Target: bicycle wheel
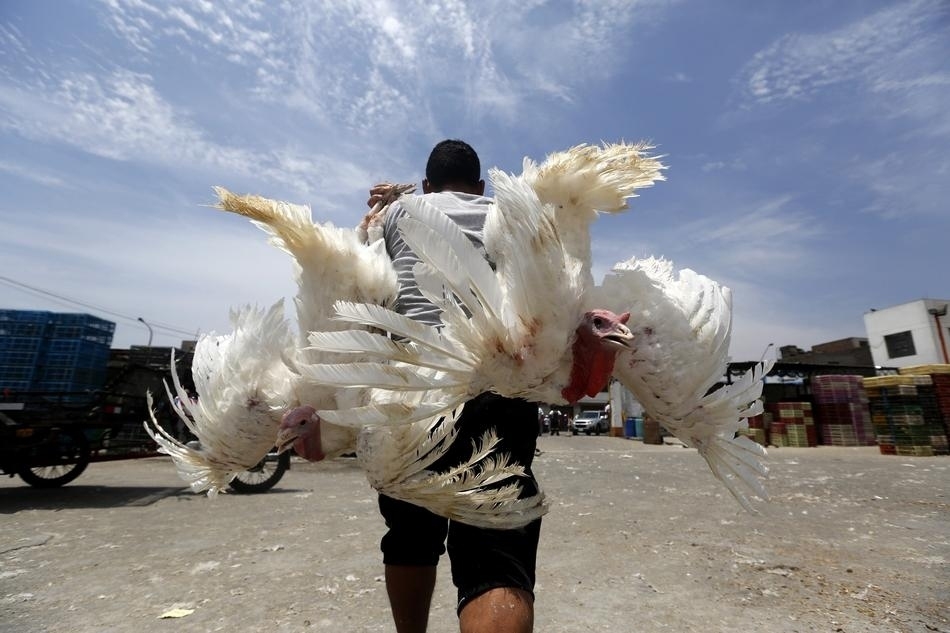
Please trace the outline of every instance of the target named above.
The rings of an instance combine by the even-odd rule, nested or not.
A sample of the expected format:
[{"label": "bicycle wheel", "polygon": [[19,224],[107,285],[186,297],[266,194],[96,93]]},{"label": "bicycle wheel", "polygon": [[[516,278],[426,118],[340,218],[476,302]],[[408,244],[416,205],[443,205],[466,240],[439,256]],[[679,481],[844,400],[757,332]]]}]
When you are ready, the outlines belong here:
[{"label": "bicycle wheel", "polygon": [[80,429],[60,430],[41,450],[36,461],[39,465],[21,467],[18,472],[19,477],[32,486],[40,488],[52,488],[61,486],[74,480],[82,473],[89,464],[90,456],[89,444],[84,432]]},{"label": "bicycle wheel", "polygon": [[253,468],[239,474],[229,483],[229,487],[237,493],[260,493],[269,490],[281,479],[284,473],[290,466],[290,455],[289,451],[276,456],[269,454]]}]

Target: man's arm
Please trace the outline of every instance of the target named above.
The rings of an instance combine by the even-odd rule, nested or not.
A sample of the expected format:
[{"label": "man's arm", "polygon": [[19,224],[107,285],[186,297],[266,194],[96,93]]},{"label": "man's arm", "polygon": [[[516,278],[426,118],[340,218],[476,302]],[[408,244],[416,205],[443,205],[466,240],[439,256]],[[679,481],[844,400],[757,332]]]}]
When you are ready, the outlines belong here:
[{"label": "man's arm", "polygon": [[366,203],[371,208],[356,228],[358,235],[364,243],[370,243],[382,238],[382,227],[387,213],[392,203],[405,193],[412,193],[415,189],[415,184],[403,184],[381,183],[370,188],[370,197]]}]

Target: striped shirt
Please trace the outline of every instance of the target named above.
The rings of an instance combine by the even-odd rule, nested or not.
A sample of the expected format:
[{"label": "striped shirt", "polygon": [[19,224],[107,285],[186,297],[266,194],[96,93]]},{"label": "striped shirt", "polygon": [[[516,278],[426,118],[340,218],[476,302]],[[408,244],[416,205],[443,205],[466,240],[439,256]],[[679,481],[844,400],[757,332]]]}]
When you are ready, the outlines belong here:
[{"label": "striped shirt", "polygon": [[[384,225],[383,235],[387,250],[396,271],[399,287],[395,310],[413,319],[432,325],[440,325],[439,309],[424,298],[417,285],[413,273],[413,268],[420,260],[404,241],[397,227],[398,220],[406,215],[405,210],[397,200],[389,209]],[[479,250],[484,253],[483,236],[485,219],[493,199],[482,196],[449,191],[422,195],[424,199],[450,217]]]}]

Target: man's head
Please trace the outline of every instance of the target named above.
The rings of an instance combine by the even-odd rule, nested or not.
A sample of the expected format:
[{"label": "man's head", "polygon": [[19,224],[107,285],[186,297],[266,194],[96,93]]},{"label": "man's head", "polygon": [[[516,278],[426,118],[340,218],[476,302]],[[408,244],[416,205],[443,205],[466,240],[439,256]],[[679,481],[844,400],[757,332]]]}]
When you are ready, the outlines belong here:
[{"label": "man's head", "polygon": [[471,146],[460,140],[444,140],[437,144],[430,154],[426,167],[426,177],[423,183],[423,192],[432,193],[446,191],[453,191],[478,195],[483,195],[485,183],[480,177],[480,162],[477,154]]}]

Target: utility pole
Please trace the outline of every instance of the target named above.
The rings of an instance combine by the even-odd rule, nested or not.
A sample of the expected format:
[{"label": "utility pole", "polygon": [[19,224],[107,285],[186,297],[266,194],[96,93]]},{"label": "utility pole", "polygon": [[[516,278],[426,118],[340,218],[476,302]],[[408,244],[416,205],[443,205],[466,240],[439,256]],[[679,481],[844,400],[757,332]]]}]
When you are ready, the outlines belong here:
[{"label": "utility pole", "polygon": [[146,364],[149,365],[151,364],[151,349],[153,337],[153,329],[141,316],[136,319],[143,324],[147,328],[148,332],[147,353],[147,357]]},{"label": "utility pole", "polygon": [[948,358],[948,354],[946,342],[944,337],[940,320],[940,317],[947,315],[948,308],[948,304],[946,304],[940,309],[932,308],[928,309],[929,314],[934,317],[935,322],[940,344],[943,357],[943,362],[950,364],[950,358]]}]

